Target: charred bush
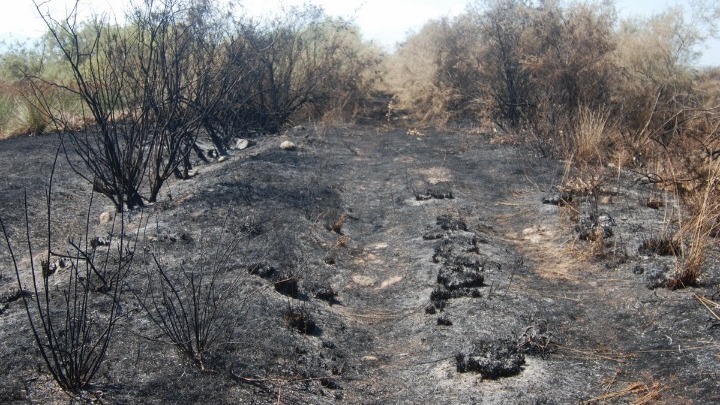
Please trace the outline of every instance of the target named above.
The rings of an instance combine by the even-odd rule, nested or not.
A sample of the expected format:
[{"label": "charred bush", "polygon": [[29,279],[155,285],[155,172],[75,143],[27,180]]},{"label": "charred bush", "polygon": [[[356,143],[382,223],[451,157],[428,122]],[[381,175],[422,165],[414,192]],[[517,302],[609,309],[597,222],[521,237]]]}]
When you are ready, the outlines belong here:
[{"label": "charred bush", "polygon": [[440,287],[436,287],[431,293],[430,298],[436,308],[441,309],[445,307],[445,302],[452,298],[451,292],[444,288]]},{"label": "charred bush", "polygon": [[15,289],[14,291],[7,293],[0,297],[0,304],[7,304],[12,303],[21,299],[22,298],[28,298],[32,297],[32,293],[28,291],[21,289]]},{"label": "charred bush", "polygon": [[288,327],[306,335],[315,335],[319,330],[315,322],[305,308],[295,308],[290,306],[284,315],[284,319]]},{"label": "charred bush", "polygon": [[451,291],[480,287],[484,286],[484,276],[480,270],[461,266],[453,268],[443,267],[439,272],[437,278],[437,282]]},{"label": "charred bush", "polygon": [[342,235],[342,228],[347,217],[346,213],[331,212],[326,216],[325,227],[326,229],[337,234]]},{"label": "charred bush", "polygon": [[680,254],[680,247],[679,242],[670,237],[648,237],[642,241],[638,249],[639,254],[649,255],[670,256],[676,256]]},{"label": "charred bush", "polygon": [[245,274],[229,277],[225,277],[229,269],[230,258],[236,255],[241,237],[236,235],[228,238],[222,233],[216,238],[201,237],[199,245],[200,259],[191,259],[183,260],[180,265],[174,266],[163,263],[155,254],[151,254],[154,270],[150,268],[146,269],[147,282],[144,291],[135,294],[138,302],[151,321],[178,351],[200,369],[204,369],[212,351],[229,336],[234,312],[230,307],[238,297],[236,293],[244,279]]},{"label": "charred bush", "polygon": [[448,318],[446,314],[442,315],[443,316],[438,317],[436,322],[438,326],[451,326],[453,325],[452,321]]},{"label": "charred bush", "polygon": [[14,291],[0,296],[0,316],[9,308],[10,304],[23,298],[29,298],[33,295],[29,292],[21,289],[17,289]]},{"label": "charred bush", "polygon": [[[45,365],[55,381],[64,391],[75,392],[87,388],[105,360],[107,350],[114,337],[115,327],[121,316],[121,301],[126,278],[132,268],[137,239],[126,233],[124,214],[119,216],[119,229],[113,229],[110,241],[119,248],[96,255],[89,236],[92,195],[85,220],[85,234],[79,239],[70,239],[68,249],[60,254],[51,247],[54,215],[52,208],[52,190],[55,165],[54,164],[46,199],[46,245],[42,250],[43,257],[38,264],[33,256],[35,248],[31,237],[30,210],[26,193],[24,201],[25,254],[30,257],[30,271],[32,281],[27,284],[13,247],[8,229],[0,217],[0,226],[14,269],[19,288],[16,294],[4,298],[5,302],[22,299],[32,335]],[[62,267],[62,272],[51,274]],[[58,283],[49,280],[59,278]]]},{"label": "charred bush", "polygon": [[431,231],[424,234],[423,235],[423,239],[426,240],[436,240],[441,239],[447,234],[444,232]]},{"label": "charred bush", "polygon": [[445,266],[450,268],[455,269],[465,268],[477,271],[482,271],[484,267],[485,263],[484,259],[476,255],[472,254],[463,253],[459,253],[450,256],[446,258],[445,262]]},{"label": "charred bush", "polygon": [[264,279],[273,279],[276,274],[276,269],[272,266],[265,263],[255,263],[257,264],[252,264],[247,267],[247,270],[249,274],[257,276]]},{"label": "charred bush", "polygon": [[[82,160],[79,165],[67,156],[72,168],[99,192],[111,200],[118,211],[156,201],[163,184],[172,176],[183,179],[191,178],[192,153],[207,163],[207,156],[224,157],[230,144],[240,131],[276,132],[293,119],[320,118],[332,110],[340,114],[357,114],[370,96],[371,87],[378,76],[379,51],[363,43],[355,28],[345,20],[328,18],[320,8],[310,6],[289,9],[284,15],[263,23],[236,17],[208,0],[174,0],[162,2],[137,2],[127,10],[128,27],[122,27],[104,18],[95,19],[92,23],[79,23],[79,7],[71,8],[68,16],[54,18],[44,5],[36,2],[37,9],[47,26],[57,57],[69,67],[70,78],[61,83],[27,70],[21,73],[32,86],[34,104],[65,135],[65,145]],[[57,110],[54,95],[61,91],[82,101],[85,108],[73,115]],[[205,148],[199,141],[208,137],[213,145]],[[48,86],[58,90],[47,93]]]},{"label": "charred bush", "polygon": [[274,282],[274,289],[279,293],[283,295],[287,296],[291,298],[297,299],[299,295],[299,280],[292,276],[285,276],[287,277],[282,277],[278,280]]},{"label": "charred bush", "polygon": [[601,214],[597,215],[591,214],[588,218],[584,218],[580,220],[578,225],[575,226],[575,230],[579,235],[579,239],[585,241],[594,241],[600,238],[607,239],[613,236],[613,228],[616,222],[607,214]]},{"label": "charred bush", "polygon": [[442,215],[437,217],[436,224],[444,230],[455,231],[461,230],[462,231],[467,231],[467,224],[463,220],[459,218],[455,218],[449,215]]},{"label": "charred bush", "polygon": [[552,334],[548,331],[547,322],[545,321],[540,321],[529,327],[525,331],[517,340],[517,347],[520,352],[530,354],[537,355],[544,357],[553,352],[557,349],[557,344],[552,339]]},{"label": "charred bush", "polygon": [[455,356],[457,367],[457,371],[461,373],[470,372],[475,372],[480,374],[483,378],[494,379],[516,375],[520,373],[525,362],[525,355],[519,351],[517,345],[513,342],[509,340],[499,340],[492,342],[480,341],[474,343],[470,349],[459,352]]},{"label": "charred bush", "polygon": [[337,292],[330,287],[317,287],[313,292],[315,298],[326,301],[331,305],[338,303],[337,296]]},{"label": "charred bush", "polygon": [[424,201],[432,199],[453,199],[453,194],[449,187],[438,186],[436,187],[428,188],[421,192],[419,191],[415,193],[416,200],[420,201]]}]

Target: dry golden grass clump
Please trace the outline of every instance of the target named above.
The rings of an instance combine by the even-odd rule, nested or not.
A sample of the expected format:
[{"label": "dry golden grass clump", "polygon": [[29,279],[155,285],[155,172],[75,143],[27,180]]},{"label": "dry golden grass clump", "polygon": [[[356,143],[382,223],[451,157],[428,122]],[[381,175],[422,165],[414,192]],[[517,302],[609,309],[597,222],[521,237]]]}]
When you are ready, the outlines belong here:
[{"label": "dry golden grass clump", "polygon": [[706,169],[703,174],[701,186],[685,196],[684,200],[688,212],[677,236],[681,240],[682,258],[677,264],[676,271],[669,284],[670,289],[695,285],[702,274],[702,269],[706,262],[708,248],[713,243],[712,234],[717,233],[718,223],[720,216],[720,158],[710,158],[706,164]]},{"label": "dry golden grass clump", "polygon": [[0,139],[5,139],[23,135],[36,135],[42,133],[50,124],[50,120],[33,101],[27,88],[17,83],[0,84]]},{"label": "dry golden grass clump", "polygon": [[575,156],[578,161],[585,163],[589,163],[602,164],[606,160],[611,141],[611,129],[608,122],[609,114],[605,112],[595,111],[587,107],[581,107],[576,122],[570,145],[572,149],[569,154]]},{"label": "dry golden grass clump", "polygon": [[393,115],[406,114],[415,120],[440,124],[447,122],[451,116],[451,112],[448,107],[451,89],[447,88],[437,80],[438,68],[435,62],[437,56],[441,51],[449,24],[447,20],[429,21],[417,34],[413,35],[400,45],[398,50],[386,59],[384,68],[386,72],[383,89],[394,96],[388,108]]}]

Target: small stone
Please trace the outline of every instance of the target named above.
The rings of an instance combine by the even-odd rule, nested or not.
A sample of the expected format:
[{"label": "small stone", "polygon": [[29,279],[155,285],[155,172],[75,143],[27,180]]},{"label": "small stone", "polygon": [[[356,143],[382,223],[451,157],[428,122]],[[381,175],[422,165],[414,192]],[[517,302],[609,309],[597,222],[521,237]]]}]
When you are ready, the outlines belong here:
[{"label": "small stone", "polygon": [[292,142],[287,140],[285,141],[284,141],[280,144],[280,148],[284,150],[292,150],[296,149],[296,145]]},{"label": "small stone", "polygon": [[113,217],[112,213],[110,211],[106,211],[100,214],[100,223],[103,224],[108,223],[112,221]]},{"label": "small stone", "polygon": [[250,146],[250,144],[249,140],[240,138],[236,140],[235,145],[235,149],[240,150],[241,150],[245,149]]}]

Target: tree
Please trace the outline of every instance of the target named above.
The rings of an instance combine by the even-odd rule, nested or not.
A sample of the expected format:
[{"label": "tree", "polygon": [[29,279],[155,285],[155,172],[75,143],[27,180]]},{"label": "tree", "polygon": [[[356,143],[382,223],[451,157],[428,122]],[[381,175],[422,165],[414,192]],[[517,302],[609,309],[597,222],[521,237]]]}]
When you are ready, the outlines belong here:
[{"label": "tree", "polygon": [[[146,0],[129,12],[129,24],[126,28],[111,24],[106,18],[96,18],[87,24],[78,22],[78,1],[65,19],[57,21],[36,3],[37,10],[43,18],[59,52],[72,74],[71,84],[49,83],[80,97],[86,109],[78,127],[76,119],[55,110],[39,84],[49,82],[37,76],[31,76],[36,85],[36,95],[45,111],[68,136],[72,150],[82,159],[83,167],[72,166],[77,173],[93,184],[94,189],[110,199],[118,211],[128,208],[142,207],[146,201],[155,202],[162,186],[168,178],[184,169],[180,176],[186,178],[189,170],[189,155],[194,149],[196,138],[222,94],[213,90],[218,77],[225,73],[219,70],[215,52],[223,38],[212,35],[217,27],[203,21],[212,11],[207,0],[172,0],[161,2]],[[150,191],[143,196],[144,186]]]},{"label": "tree", "polygon": [[530,107],[531,78],[523,68],[522,40],[531,23],[531,9],[530,2],[523,0],[490,0],[475,4],[471,10],[479,15],[477,20],[485,46],[481,52],[481,58],[483,65],[479,79],[483,81],[494,101],[501,118],[507,120],[512,126],[516,126],[520,123],[524,110]]}]

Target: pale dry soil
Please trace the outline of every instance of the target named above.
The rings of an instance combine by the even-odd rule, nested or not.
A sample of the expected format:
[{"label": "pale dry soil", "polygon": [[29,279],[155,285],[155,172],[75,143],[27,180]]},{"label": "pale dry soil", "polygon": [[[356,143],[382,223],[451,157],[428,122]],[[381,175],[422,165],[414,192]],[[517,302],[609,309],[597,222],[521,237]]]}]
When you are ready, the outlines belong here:
[{"label": "pale dry soil", "polygon": [[[613,217],[613,233],[601,246],[577,238],[575,217],[587,217],[591,205],[583,201],[574,209],[541,203],[563,179],[564,165],[537,157],[525,148],[498,143],[478,131],[411,131],[380,127],[309,128],[255,137],[253,147],[235,152],[226,161],[200,165],[194,179],[169,181],[158,204],[128,214],[126,234],[139,236],[138,252],[153,252],[170,269],[216,260],[218,247],[230,244],[233,235],[241,234],[239,246],[222,262],[224,279],[240,281],[227,305],[222,337],[210,354],[206,370],[200,371],[168,345],[137,304],[154,265],[138,253],[123,296],[124,312],[103,367],[82,399],[107,403],[524,403],[709,403],[719,403],[720,309],[700,303],[698,296],[719,302],[717,252],[712,249],[700,286],[676,291],[647,288],[650,277],[675,259],[642,254],[637,249],[643,239],[661,233],[672,204],[655,211],[640,202],[657,192],[633,184],[634,175],[623,171],[606,181],[607,199],[597,209]],[[0,141],[0,215],[10,228],[19,252],[24,280],[28,281],[28,256],[22,248],[23,190],[27,190],[33,239],[41,247],[45,224],[44,201],[57,135]],[[0,322],[0,402],[65,403],[72,399],[55,387],[40,358],[28,325],[21,300],[4,299]],[[82,237],[90,190],[61,156],[56,170],[52,214],[53,241],[60,249],[69,238]],[[473,372],[458,373],[456,354],[467,353],[479,341],[491,344],[505,342],[525,356],[518,373],[499,377]],[[442,287],[437,276],[459,257],[477,266],[483,285],[435,303],[430,294]],[[0,291],[5,298],[18,288],[5,246],[0,248]],[[112,207],[97,195],[90,210],[90,236],[107,236],[112,224],[99,222],[100,214]],[[313,319],[317,327],[306,335],[288,325],[288,311]],[[297,279],[298,294],[283,295],[274,288],[279,279]],[[274,276],[247,273],[252,268],[272,269]],[[62,272],[51,275],[53,285],[63,288]],[[282,140],[294,141],[296,150],[280,150]],[[328,303],[318,291],[334,291],[336,297]]]}]

